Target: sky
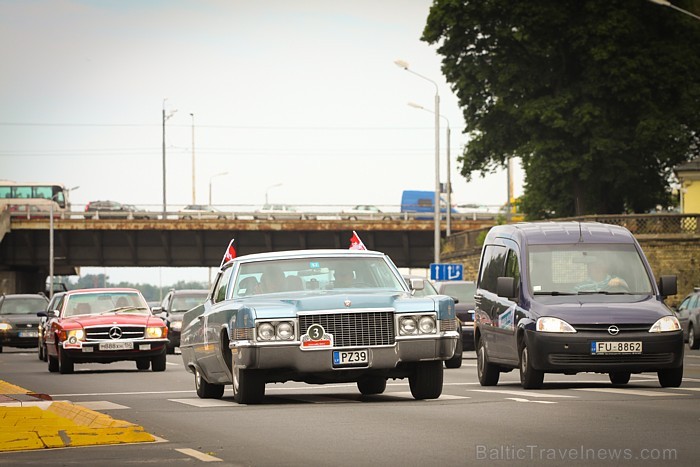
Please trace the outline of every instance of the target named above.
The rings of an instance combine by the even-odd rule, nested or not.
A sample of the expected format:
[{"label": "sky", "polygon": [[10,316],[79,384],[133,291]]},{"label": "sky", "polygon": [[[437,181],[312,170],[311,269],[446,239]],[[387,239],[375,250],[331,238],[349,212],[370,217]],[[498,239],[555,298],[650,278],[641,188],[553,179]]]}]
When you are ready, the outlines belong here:
[{"label": "sky", "polygon": [[[165,133],[166,201],[173,212],[194,200],[202,204],[210,202],[224,210],[251,210],[269,202],[342,209],[355,204],[373,204],[398,211],[403,189],[434,190],[435,148],[434,106],[436,90],[440,100],[440,180],[446,181],[446,120],[451,128],[450,159],[454,204],[472,203],[497,206],[506,203],[507,184],[505,170],[467,182],[459,173],[457,158],[467,141],[459,102],[441,72],[441,58],[434,47],[420,40],[432,2],[428,0],[255,0],[0,0],[0,142],[0,179],[60,183],[71,189],[73,210],[81,210],[88,201],[109,199],[161,211],[163,200],[163,119],[166,115]],[[106,272],[112,280],[140,280],[166,284],[181,280],[207,280],[205,267],[190,271],[83,268],[81,274]],[[522,192],[522,172],[515,168],[515,196]],[[394,65],[400,58],[427,81]],[[429,110],[410,107],[409,102]]]}]

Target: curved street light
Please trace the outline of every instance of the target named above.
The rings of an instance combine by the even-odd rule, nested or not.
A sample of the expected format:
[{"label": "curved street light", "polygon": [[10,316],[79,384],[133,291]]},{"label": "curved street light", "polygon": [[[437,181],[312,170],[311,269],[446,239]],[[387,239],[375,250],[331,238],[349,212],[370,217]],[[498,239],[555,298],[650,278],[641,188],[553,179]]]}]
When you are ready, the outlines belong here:
[{"label": "curved street light", "polygon": [[268,205],[268,193],[271,189],[282,186],[284,184],[282,183],[277,183],[268,187],[267,188],[265,192],[265,205]]},{"label": "curved street light", "polygon": [[651,2],[659,5],[668,7],[678,11],[694,18],[698,20],[700,20],[700,16],[694,14],[686,10],[676,6],[671,3],[667,0],[648,0]]},{"label": "curved street light", "polygon": [[[53,298],[54,272],[54,210],[54,203],[56,198],[61,192],[52,195],[49,205],[50,205],[49,226],[49,231],[50,235],[49,242],[49,299]],[[75,186],[67,190],[69,193],[79,188],[79,186]]]},{"label": "curved street light", "polygon": [[212,181],[215,177],[228,175],[228,172],[223,172],[212,175],[209,180],[209,206],[213,205],[212,204]]},{"label": "curved street light", "polygon": [[435,88],[435,106],[434,110],[435,120],[435,177],[434,210],[434,263],[440,263],[440,191],[439,168],[439,134],[440,118],[439,103],[440,101],[437,83],[433,80],[410,69],[408,63],[403,60],[395,60],[394,63],[399,67],[410,73],[415,75],[433,84]]}]

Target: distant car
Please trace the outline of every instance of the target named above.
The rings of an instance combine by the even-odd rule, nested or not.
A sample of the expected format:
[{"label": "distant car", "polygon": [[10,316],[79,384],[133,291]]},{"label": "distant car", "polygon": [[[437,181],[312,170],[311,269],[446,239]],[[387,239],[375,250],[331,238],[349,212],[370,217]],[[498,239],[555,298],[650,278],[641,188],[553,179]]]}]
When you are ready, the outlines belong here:
[{"label": "distant car", "polygon": [[150,217],[146,211],[130,204],[123,204],[115,201],[105,200],[103,201],[92,201],[88,203],[85,208],[84,219],[91,219],[95,218],[104,219],[124,219],[128,218],[139,219],[149,219]]},{"label": "distant car", "polygon": [[153,316],[139,290],[127,288],[104,288],[66,291],[54,310],[40,314],[49,318],[44,334],[49,372],[73,373],[75,363],[108,363],[127,360],[135,361],[137,369],[142,370],[165,371],[166,364],[167,327],[160,318]]},{"label": "distant car", "polygon": [[683,330],[684,338],[685,342],[687,342],[690,349],[696,350],[700,348],[700,288],[696,287],[693,292],[686,296],[681,302],[676,311],[676,314]]},{"label": "distant car", "polygon": [[212,206],[208,205],[202,205],[194,204],[192,205],[188,205],[181,209],[179,213],[179,218],[184,220],[199,219],[218,219],[222,220],[227,218],[226,214]]},{"label": "distant car", "polygon": [[207,298],[209,291],[205,289],[200,290],[196,289],[176,290],[172,289],[158,306],[151,308],[154,314],[160,313],[168,328],[168,338],[167,353],[174,353],[175,348],[180,346],[181,329],[182,321],[185,312],[203,303]]},{"label": "distant car", "polygon": [[303,215],[296,210],[293,206],[282,204],[267,204],[254,213],[254,219],[271,220],[296,219],[303,219]]},{"label": "distant car", "polygon": [[[413,291],[413,295],[416,297],[422,297],[434,295],[438,295],[439,293],[431,281],[422,276],[416,275],[403,275],[404,278],[409,286]],[[455,352],[452,358],[444,361],[446,368],[460,368],[462,365],[463,351],[464,347],[463,340],[463,335],[461,323],[458,318],[456,318],[458,327],[459,337],[456,345]],[[414,289],[412,279],[423,281],[423,289]],[[457,309],[455,305],[455,312]]]},{"label": "distant car", "polygon": [[263,402],[266,383],[294,381],[316,384],[355,382],[362,395],[383,394],[388,379],[408,379],[410,390],[415,399],[436,399],[442,392],[444,370],[442,362],[452,357],[458,337],[453,300],[448,296],[414,297],[392,261],[383,253],[364,250],[322,250],[318,249],[255,254],[240,256],[226,263],[219,272],[207,301],[184,314],[181,348],[184,367],[194,375],[196,392],[200,398],[222,398],[225,385],[233,385],[233,398],[237,403],[251,404]]},{"label": "distant car", "polygon": [[48,316],[49,312],[56,309],[65,292],[56,292],[52,297],[47,306],[44,314],[38,314],[40,321],[38,329],[38,358],[43,361],[47,361],[45,337],[45,331],[48,321]]},{"label": "distant car", "polygon": [[42,294],[2,294],[0,298],[0,354],[3,350],[3,346],[23,348],[36,348],[38,340],[38,328],[40,321],[37,312],[45,310],[49,300]]},{"label": "distant car", "polygon": [[440,281],[435,284],[436,288],[440,294],[451,296],[455,299],[455,312],[460,321],[462,333],[463,350],[475,350],[474,343],[474,319],[476,284],[474,281]]},{"label": "distant car", "polygon": [[357,205],[352,208],[342,212],[342,218],[350,220],[390,220],[391,216],[383,212],[375,206],[371,205]]}]

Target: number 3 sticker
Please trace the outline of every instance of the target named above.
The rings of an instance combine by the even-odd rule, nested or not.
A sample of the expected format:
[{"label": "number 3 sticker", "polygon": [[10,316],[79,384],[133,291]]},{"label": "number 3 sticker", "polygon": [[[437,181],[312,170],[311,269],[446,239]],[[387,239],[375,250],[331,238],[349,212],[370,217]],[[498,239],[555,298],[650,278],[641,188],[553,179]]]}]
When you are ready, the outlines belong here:
[{"label": "number 3 sticker", "polygon": [[325,333],[325,332],[324,328],[320,325],[316,324],[313,324],[308,328],[307,333],[309,337],[313,340],[318,340],[322,339]]}]

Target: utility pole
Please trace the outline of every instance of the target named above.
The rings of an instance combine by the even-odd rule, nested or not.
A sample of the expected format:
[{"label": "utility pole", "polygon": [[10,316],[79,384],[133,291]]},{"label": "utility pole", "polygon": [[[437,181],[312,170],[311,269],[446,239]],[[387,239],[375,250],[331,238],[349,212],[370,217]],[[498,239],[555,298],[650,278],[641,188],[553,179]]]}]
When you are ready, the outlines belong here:
[{"label": "utility pole", "polygon": [[165,125],[167,120],[172,117],[177,110],[174,110],[167,115],[166,116],[165,103],[167,99],[166,97],[163,101],[162,116],[162,173],[163,181],[162,179],[163,195],[163,219],[167,219],[167,212],[166,189],[166,146]]}]

